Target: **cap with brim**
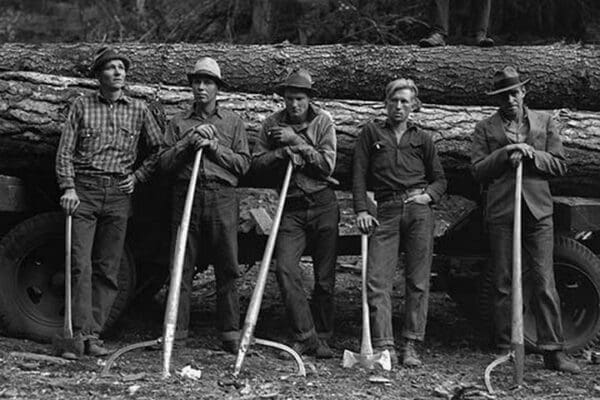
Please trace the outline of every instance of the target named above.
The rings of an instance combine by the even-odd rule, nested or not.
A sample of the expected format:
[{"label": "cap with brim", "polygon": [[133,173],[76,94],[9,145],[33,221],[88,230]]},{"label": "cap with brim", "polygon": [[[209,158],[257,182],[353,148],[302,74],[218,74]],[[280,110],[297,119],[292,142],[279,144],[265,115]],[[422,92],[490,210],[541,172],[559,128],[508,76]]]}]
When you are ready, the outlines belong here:
[{"label": "cap with brim", "polygon": [[515,89],[528,83],[531,79],[526,79],[521,82],[518,72],[512,67],[508,66],[502,70],[495,73],[493,79],[493,90],[485,94],[491,96]]},{"label": "cap with brim", "polygon": [[284,96],[286,89],[299,90],[307,93],[311,97],[315,96],[317,92],[312,86],[312,79],[310,75],[307,70],[302,69],[293,72],[288,76],[284,82],[276,86],[274,90],[278,95]]},{"label": "cap with brim", "polygon": [[197,61],[192,70],[187,73],[188,81],[191,83],[194,78],[207,77],[215,81],[221,87],[228,87],[227,83],[222,79],[221,72],[220,68],[217,62],[213,59],[209,57],[202,57]]},{"label": "cap with brim", "polygon": [[207,77],[215,81],[221,87],[227,87],[227,83],[223,81],[220,77],[209,71],[205,71],[200,70],[196,71],[187,73],[188,81],[191,82],[194,78]]},{"label": "cap with brim", "polygon": [[130,59],[126,56],[117,52],[116,50],[110,47],[103,47],[97,51],[91,66],[90,68],[90,72],[92,76],[108,62],[112,60],[118,59],[122,61],[124,65],[126,70],[129,70],[131,63]]}]

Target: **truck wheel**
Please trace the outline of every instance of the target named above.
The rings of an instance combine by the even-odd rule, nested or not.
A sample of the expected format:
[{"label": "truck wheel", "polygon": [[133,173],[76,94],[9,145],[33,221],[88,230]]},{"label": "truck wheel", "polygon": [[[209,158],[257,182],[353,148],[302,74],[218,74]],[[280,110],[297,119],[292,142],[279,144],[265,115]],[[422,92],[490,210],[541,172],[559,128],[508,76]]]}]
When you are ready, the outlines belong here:
[{"label": "truck wheel", "polygon": [[[564,335],[565,350],[569,352],[576,352],[592,345],[600,339],[600,260],[590,249],[573,239],[561,236],[556,236],[554,246],[554,269],[556,286],[561,302],[561,312]],[[481,292],[480,303],[482,316],[493,316],[493,301],[492,268],[488,268],[482,271]],[[526,304],[524,308],[524,332],[526,344],[530,350],[537,351],[535,344],[536,340],[536,325],[533,310]]]},{"label": "truck wheel", "polygon": [[[51,212],[37,215],[20,223],[5,235],[0,242],[0,328],[8,335],[28,338],[43,342],[49,342],[55,334],[62,332],[64,312],[64,213]],[[132,298],[135,290],[135,268],[131,252],[126,248],[122,258],[119,276],[119,291],[106,324],[105,329],[114,324]]]}]

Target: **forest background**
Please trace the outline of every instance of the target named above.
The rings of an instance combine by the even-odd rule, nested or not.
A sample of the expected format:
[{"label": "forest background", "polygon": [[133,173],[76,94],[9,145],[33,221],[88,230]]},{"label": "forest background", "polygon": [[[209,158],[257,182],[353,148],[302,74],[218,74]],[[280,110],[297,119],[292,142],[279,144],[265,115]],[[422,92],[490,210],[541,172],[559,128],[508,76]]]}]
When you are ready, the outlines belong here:
[{"label": "forest background", "polygon": [[[0,0],[0,42],[158,42],[162,43],[183,42],[220,42],[246,44],[263,43],[324,44],[341,43],[364,44],[413,44],[429,32],[430,0],[167,0]],[[492,0],[490,33],[498,44],[521,45],[543,44],[561,41],[567,42],[600,43],[600,2],[596,0]],[[452,0],[451,5],[451,23],[450,42],[461,42],[469,27],[469,0]]]}]

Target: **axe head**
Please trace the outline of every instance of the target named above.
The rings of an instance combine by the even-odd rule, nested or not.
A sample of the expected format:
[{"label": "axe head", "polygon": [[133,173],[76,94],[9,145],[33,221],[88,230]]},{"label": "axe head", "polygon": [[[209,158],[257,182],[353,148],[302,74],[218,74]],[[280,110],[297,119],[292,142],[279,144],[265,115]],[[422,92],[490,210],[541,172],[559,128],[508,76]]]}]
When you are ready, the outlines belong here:
[{"label": "axe head", "polygon": [[376,352],[372,354],[359,354],[352,352],[348,350],[344,350],[342,365],[345,368],[350,368],[357,364],[364,368],[368,369],[372,369],[376,366],[380,366],[383,370],[390,371],[391,369],[391,359],[389,351],[385,350],[380,352]]}]

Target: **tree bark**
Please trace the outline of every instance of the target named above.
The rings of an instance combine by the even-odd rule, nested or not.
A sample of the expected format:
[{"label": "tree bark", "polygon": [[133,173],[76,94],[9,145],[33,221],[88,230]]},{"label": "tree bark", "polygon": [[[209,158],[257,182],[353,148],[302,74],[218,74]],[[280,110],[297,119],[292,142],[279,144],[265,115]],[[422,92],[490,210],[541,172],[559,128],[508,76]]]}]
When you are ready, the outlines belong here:
[{"label": "tree bark", "polygon": [[[585,110],[600,110],[600,59],[597,46],[566,45],[497,47],[489,49],[463,46],[423,49],[414,46],[332,45],[311,46],[271,45],[181,44],[157,44],[123,43],[117,47],[133,61],[129,81],[184,85],[188,84],[185,72],[201,56],[211,56],[218,60],[231,90],[254,93],[271,93],[276,83],[283,81],[289,72],[299,66],[307,67],[313,75],[316,89],[327,98],[381,100],[386,83],[400,76],[414,79],[419,87],[422,100],[426,103],[464,105],[491,105],[493,99],[484,94],[491,89],[491,79],[494,73],[508,64],[514,65],[525,78],[531,78],[528,88],[528,102],[534,108],[546,109],[567,107]],[[99,45],[95,43],[66,44],[62,43],[31,44],[6,43],[0,46],[0,70],[23,70],[79,77],[86,76],[94,52]]]},{"label": "tree bark", "polygon": [[[53,174],[53,162],[62,123],[65,119],[71,101],[79,95],[93,91],[97,84],[94,80],[30,73],[0,73],[0,173],[20,175],[26,172],[41,174]],[[437,149],[450,182],[449,192],[475,197],[479,187],[472,179],[469,169],[470,151],[470,139],[475,123],[495,112],[493,107],[430,105],[424,105],[420,111],[411,115],[411,119],[424,130],[433,135]],[[600,191],[600,113],[562,110],[549,110],[562,125],[562,137],[568,159],[568,176],[553,181],[554,193],[564,195],[597,196]],[[316,102],[331,113],[335,121],[338,144],[338,156],[334,175],[341,183],[342,188],[350,188],[351,160],[355,141],[362,125],[372,118],[384,118],[385,112],[382,102],[347,100],[323,100]],[[236,111],[246,122],[251,144],[263,120],[271,113],[283,106],[281,98],[275,95],[269,96],[255,94],[221,93],[218,105]],[[187,87],[162,87],[143,85],[129,85],[128,92],[131,96],[151,101],[157,96],[168,118],[190,106],[192,95]],[[261,186],[262,180],[254,178],[246,181],[246,185]]]}]

